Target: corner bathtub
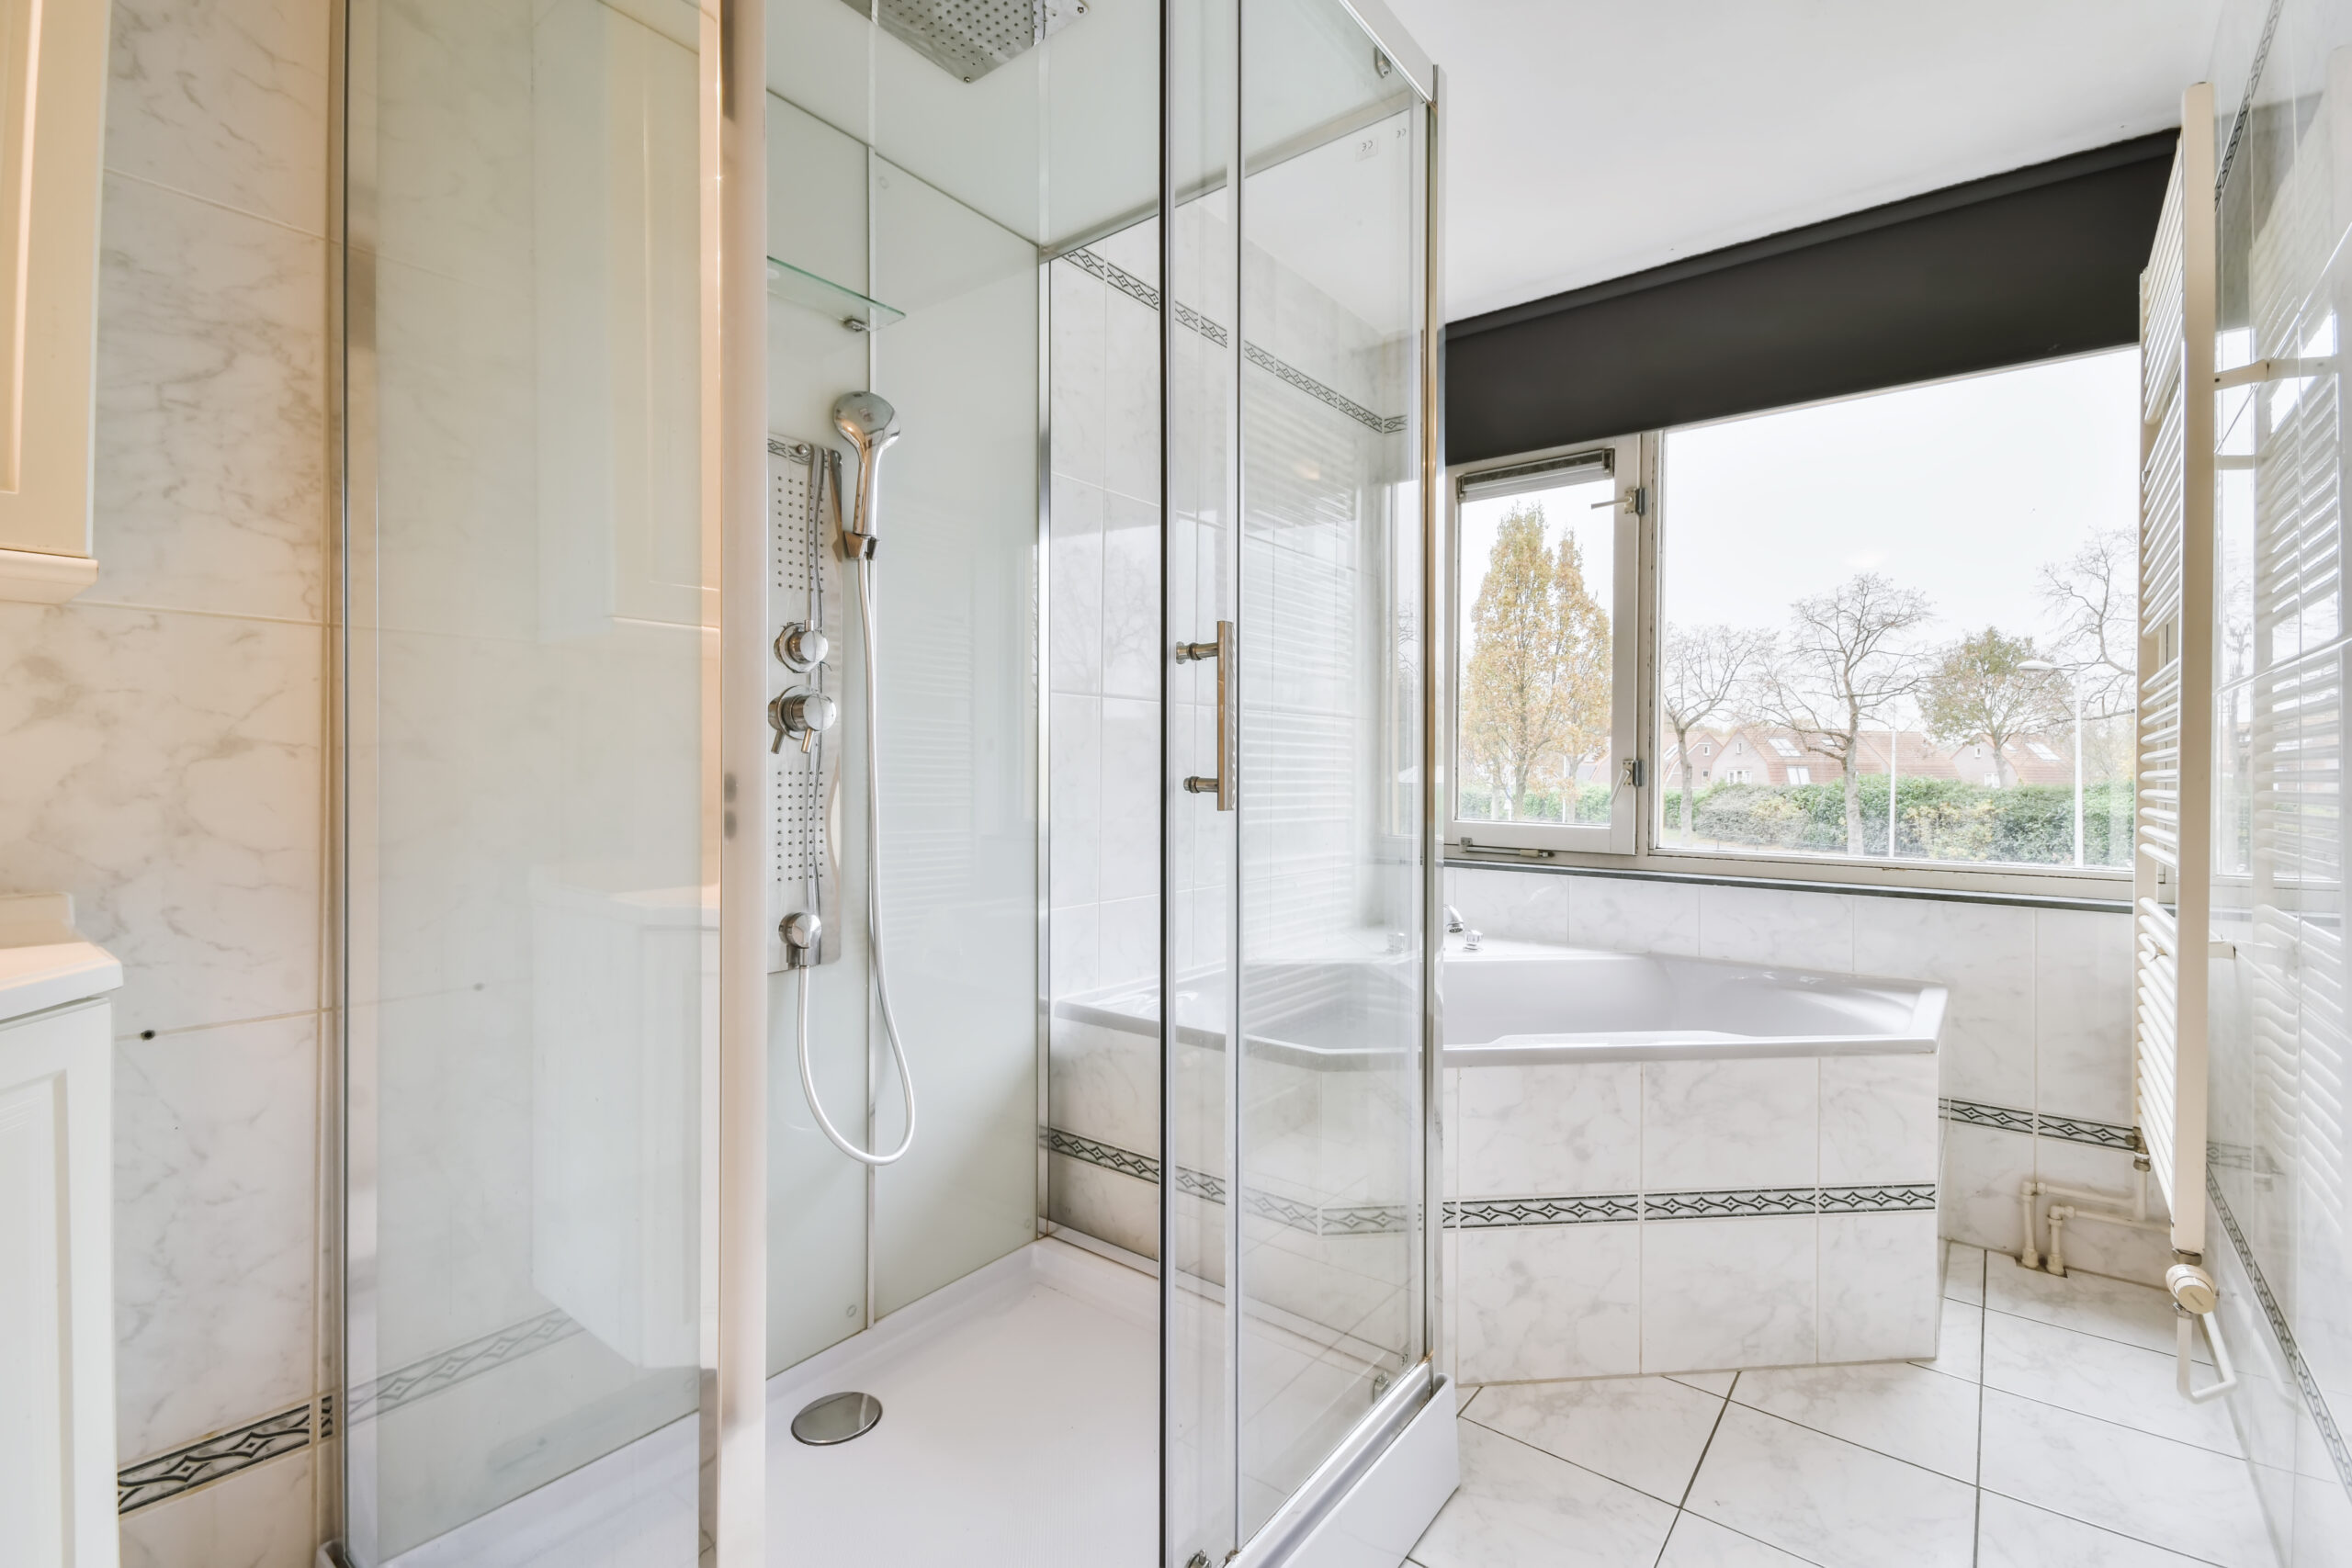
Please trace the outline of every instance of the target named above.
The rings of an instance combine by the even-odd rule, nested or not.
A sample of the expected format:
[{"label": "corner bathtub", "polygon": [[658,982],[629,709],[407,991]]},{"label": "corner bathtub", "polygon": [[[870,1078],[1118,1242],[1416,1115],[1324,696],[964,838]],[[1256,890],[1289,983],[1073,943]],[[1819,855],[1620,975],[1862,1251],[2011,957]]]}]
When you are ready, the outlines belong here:
[{"label": "corner bathtub", "polygon": [[1502,942],[1476,952],[1447,951],[1444,976],[1445,1065],[1457,1067],[1935,1052],[1948,997],[1944,987],[1657,954]]},{"label": "corner bathtub", "polygon": [[1459,1378],[1472,1383],[1924,1358],[1936,1354],[1939,1313],[1938,1049],[1948,998],[1941,986],[1672,956],[1506,942],[1462,953],[1455,939],[1444,958],[1448,1319]]}]

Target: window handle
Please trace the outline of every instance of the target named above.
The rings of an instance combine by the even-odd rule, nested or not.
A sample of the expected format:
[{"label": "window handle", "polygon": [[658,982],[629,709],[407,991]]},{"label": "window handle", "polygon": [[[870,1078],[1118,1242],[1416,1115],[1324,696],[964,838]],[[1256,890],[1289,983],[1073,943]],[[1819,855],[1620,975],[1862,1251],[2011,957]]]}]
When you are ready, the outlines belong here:
[{"label": "window handle", "polygon": [[1216,749],[1218,764],[1216,773],[1207,776],[1189,775],[1182,782],[1187,793],[1216,795],[1217,811],[1235,811],[1238,796],[1238,690],[1236,624],[1229,620],[1217,621],[1216,641],[1177,643],[1174,655],[1179,663],[1214,660],[1217,665],[1216,695]]}]

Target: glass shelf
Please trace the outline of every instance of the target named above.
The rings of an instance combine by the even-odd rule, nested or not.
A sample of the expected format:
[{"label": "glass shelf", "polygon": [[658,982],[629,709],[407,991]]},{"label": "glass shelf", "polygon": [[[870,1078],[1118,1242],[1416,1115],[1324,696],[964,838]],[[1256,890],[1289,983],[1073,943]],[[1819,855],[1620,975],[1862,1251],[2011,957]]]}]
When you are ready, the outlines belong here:
[{"label": "glass shelf", "polygon": [[905,312],[773,256],[767,258],[768,289],[774,297],[810,309],[837,321],[852,331],[876,332],[903,320]]}]

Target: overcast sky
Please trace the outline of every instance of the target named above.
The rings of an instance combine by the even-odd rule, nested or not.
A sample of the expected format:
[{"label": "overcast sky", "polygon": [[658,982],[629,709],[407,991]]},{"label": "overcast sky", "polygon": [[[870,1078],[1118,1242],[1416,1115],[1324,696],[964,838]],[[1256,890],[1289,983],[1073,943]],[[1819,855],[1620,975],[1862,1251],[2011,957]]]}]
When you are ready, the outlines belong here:
[{"label": "overcast sky", "polygon": [[2039,566],[2068,557],[2095,528],[2136,528],[2138,441],[2136,349],[2124,350],[1668,433],[1665,449],[1663,597],[1668,622],[1781,626],[1790,602],[1868,570],[1928,594],[1943,637],[1988,626],[2044,635],[2047,615],[2034,589]]}]

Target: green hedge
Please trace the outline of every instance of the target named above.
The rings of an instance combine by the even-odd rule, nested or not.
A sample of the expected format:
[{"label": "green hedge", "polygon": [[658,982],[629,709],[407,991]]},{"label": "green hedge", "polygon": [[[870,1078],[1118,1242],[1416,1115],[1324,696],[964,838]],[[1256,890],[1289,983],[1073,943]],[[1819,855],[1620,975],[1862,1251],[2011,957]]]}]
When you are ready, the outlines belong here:
[{"label": "green hedge", "polygon": [[[1898,857],[2036,864],[2067,864],[2073,860],[2073,792],[2070,786],[2022,785],[1999,789],[1951,780],[1904,779],[1897,784]],[[1696,795],[1693,825],[1700,840],[1842,854],[1846,844],[1842,784],[1779,785],[1723,784],[1709,787]],[[2091,785],[2085,790],[2084,850],[2087,864],[2118,865],[2130,863],[2133,784],[2122,781]],[[1869,774],[1859,782],[1865,854],[1887,854],[1887,779]],[[1678,789],[1664,795],[1664,820],[1669,845],[1679,831],[1681,798]]]}]

